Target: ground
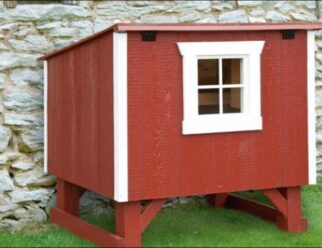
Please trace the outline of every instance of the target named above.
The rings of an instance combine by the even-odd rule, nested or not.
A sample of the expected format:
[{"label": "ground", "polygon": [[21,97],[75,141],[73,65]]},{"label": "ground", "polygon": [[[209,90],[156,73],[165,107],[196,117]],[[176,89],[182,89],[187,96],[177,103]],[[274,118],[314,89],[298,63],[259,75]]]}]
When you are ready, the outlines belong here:
[{"label": "ground", "polygon": [[[214,209],[208,206],[203,199],[197,202],[186,204],[177,204],[173,208],[162,210],[145,232],[143,236],[143,246],[148,247],[176,247],[180,246],[185,247],[274,247],[303,247],[322,246],[322,184],[303,188],[303,213],[309,220],[309,232],[298,234],[290,234],[279,230],[273,224],[244,213],[232,210],[220,209]],[[71,247],[95,247],[92,243],[81,239],[58,227],[53,225],[49,225],[40,230],[26,231],[13,234],[4,233],[0,233],[0,246],[3,247]],[[109,229],[113,229],[113,215],[92,217],[88,215],[83,217],[91,222]],[[255,199],[259,196],[255,194]]]}]

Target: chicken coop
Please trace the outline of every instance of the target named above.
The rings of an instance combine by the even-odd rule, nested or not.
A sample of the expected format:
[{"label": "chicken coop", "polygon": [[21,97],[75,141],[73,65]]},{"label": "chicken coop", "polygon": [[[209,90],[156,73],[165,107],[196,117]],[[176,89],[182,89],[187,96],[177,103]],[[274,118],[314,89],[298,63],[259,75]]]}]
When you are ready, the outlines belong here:
[{"label": "chicken coop", "polygon": [[[45,166],[49,173],[57,177],[57,207],[51,210],[51,221],[103,246],[140,246],[142,233],[168,198],[196,195],[207,195],[208,203],[215,207],[226,207],[246,211],[273,222],[281,229],[292,232],[306,231],[308,222],[301,215],[301,186],[316,183],[315,154],[315,102],[314,97],[315,79],[314,30],[322,28],[322,23],[266,24],[130,24],[120,23],[43,57],[45,74]],[[85,190],[93,191],[115,201],[115,233],[108,232],[79,219],[79,198]],[[272,203],[273,207],[253,201],[231,193],[249,190],[260,190]]]}]

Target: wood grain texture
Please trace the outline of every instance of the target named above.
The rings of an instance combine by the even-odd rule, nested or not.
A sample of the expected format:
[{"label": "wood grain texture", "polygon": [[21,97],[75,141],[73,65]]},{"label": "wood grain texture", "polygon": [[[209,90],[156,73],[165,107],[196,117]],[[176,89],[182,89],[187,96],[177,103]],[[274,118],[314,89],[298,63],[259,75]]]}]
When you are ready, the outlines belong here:
[{"label": "wood grain texture", "polygon": [[102,247],[124,247],[124,239],[101,228],[97,227],[82,220],[58,208],[51,209],[51,218],[52,222],[67,229],[73,233],[93,242]]},{"label": "wood grain texture", "polygon": [[129,247],[141,247],[141,228],[140,224],[141,212],[141,204],[139,200],[135,202],[121,203],[115,203],[115,231],[117,235],[123,237],[124,241],[124,246]]},{"label": "wood grain texture", "polygon": [[[307,184],[307,130],[306,117],[307,113],[305,80],[306,76],[306,38],[305,31],[297,31],[295,40],[282,40],[282,31],[235,32],[158,32],[156,42],[142,42],[140,32],[132,32],[128,34],[128,93],[129,159],[129,200],[152,199],[188,195],[232,192],[253,189],[275,188]],[[193,135],[182,135],[183,106],[182,87],[182,58],[179,53],[176,42],[202,41],[235,41],[266,40],[261,59],[261,86],[263,127],[262,131]]]},{"label": "wood grain texture", "polygon": [[114,151],[113,128],[113,44],[112,33],[108,33],[88,43],[49,59],[48,64],[49,71],[48,84],[48,147],[49,155],[48,160],[49,172],[62,179],[96,192],[110,198],[114,198]]},{"label": "wood grain texture", "polygon": [[163,205],[166,201],[166,199],[158,199],[156,200],[152,200],[143,210],[141,214],[140,221],[141,229],[141,233],[145,232],[144,231],[148,226],[151,222],[155,216],[161,209]]}]

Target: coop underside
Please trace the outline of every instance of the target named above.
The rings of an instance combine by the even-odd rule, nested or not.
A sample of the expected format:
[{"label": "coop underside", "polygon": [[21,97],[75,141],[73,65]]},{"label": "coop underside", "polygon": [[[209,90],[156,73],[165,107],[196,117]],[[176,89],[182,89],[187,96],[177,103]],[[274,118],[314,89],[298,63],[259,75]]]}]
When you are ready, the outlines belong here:
[{"label": "coop underside", "polygon": [[[158,199],[152,200],[142,208],[141,201],[137,201],[122,203],[115,202],[115,234],[108,231],[90,224],[79,218],[79,199],[86,189],[58,178],[57,187],[57,207],[51,210],[51,221],[86,239],[90,240],[100,246],[107,247],[137,247],[141,246],[141,235],[161,208],[167,199]],[[263,194],[274,204],[274,207],[254,201],[230,193],[212,194],[207,196],[208,203],[215,208],[220,207],[232,208],[250,213],[269,221],[275,222],[278,228],[288,232],[299,232],[307,230],[307,220],[302,218],[301,211],[301,194],[300,187],[287,187],[289,188],[269,189],[262,190]]]}]

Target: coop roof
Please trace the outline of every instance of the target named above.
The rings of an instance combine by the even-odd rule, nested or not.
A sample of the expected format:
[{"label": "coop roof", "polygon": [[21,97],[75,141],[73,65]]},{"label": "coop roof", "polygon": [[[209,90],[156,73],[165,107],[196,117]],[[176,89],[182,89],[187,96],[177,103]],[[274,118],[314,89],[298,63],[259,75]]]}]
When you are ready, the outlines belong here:
[{"label": "coop roof", "polygon": [[118,23],[108,28],[76,42],[70,45],[47,54],[39,58],[39,60],[45,60],[62,52],[71,49],[76,46],[96,38],[108,32],[120,32],[143,31],[156,31],[179,32],[206,32],[233,31],[258,31],[281,30],[315,30],[322,29],[322,23],[228,23],[214,24],[206,23],[201,24],[191,23],[157,23],[149,24],[127,23]]}]

